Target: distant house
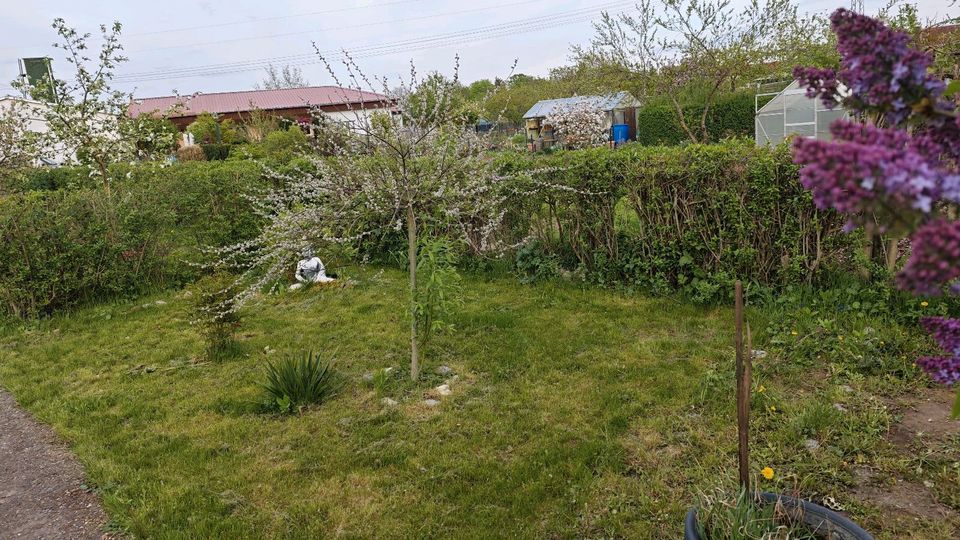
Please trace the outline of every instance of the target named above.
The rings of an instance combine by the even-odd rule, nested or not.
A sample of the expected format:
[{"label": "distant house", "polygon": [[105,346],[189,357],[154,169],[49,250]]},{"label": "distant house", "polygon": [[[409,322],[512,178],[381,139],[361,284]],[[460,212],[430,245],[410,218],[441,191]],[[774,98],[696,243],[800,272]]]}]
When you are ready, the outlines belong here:
[{"label": "distant house", "polygon": [[319,110],[323,116],[332,120],[349,124],[358,121],[364,121],[373,110],[393,107],[390,99],[382,94],[330,86],[209,93],[201,93],[185,96],[171,96],[144,98],[135,98],[129,108],[129,114],[134,118],[142,114],[165,114],[182,131],[202,113],[216,114],[219,118],[243,122],[255,109],[297,122],[310,122],[312,109]]},{"label": "distant house", "polygon": [[547,120],[553,113],[562,109],[586,105],[597,108],[607,114],[607,128],[613,141],[613,125],[626,126],[626,140],[636,140],[637,109],[641,104],[633,95],[625,91],[621,91],[613,94],[601,96],[575,96],[567,98],[544,100],[537,102],[523,116],[525,123],[527,139],[530,144],[535,146],[549,147],[557,141],[552,127]]},{"label": "distant house", "polygon": [[[26,129],[34,133],[45,134],[51,131],[44,116],[48,105],[43,102],[11,96],[0,96],[0,116],[12,107],[20,107],[26,118]],[[43,148],[43,153],[39,156],[36,166],[60,166],[74,161],[76,157],[74,151],[65,147],[62,143],[55,141]]]}]

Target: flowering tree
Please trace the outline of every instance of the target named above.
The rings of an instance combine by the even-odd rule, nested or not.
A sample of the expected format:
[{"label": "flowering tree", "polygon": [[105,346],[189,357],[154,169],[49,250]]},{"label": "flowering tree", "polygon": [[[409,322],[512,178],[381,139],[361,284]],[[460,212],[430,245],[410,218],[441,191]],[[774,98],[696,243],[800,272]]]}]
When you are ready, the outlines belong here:
[{"label": "flowering tree", "polygon": [[[600,66],[620,66],[635,77],[649,96],[669,99],[680,126],[691,142],[708,142],[707,119],[716,100],[726,90],[732,90],[762,74],[770,63],[783,60],[783,54],[806,49],[807,42],[802,47],[781,45],[787,38],[809,33],[810,25],[798,18],[791,0],[754,0],[740,10],[728,0],[639,0],[635,12],[616,15],[605,13],[595,25],[596,34],[588,50],[575,48],[574,53],[581,62]],[[698,113],[684,111],[683,98],[691,99],[703,107]]]},{"label": "flowering tree", "polygon": [[[452,91],[456,86],[456,74],[451,85],[435,85],[435,78],[420,79],[412,68],[408,79],[391,88],[387,80],[368,79],[347,55],[344,62],[350,81],[343,83],[324,58],[330,75],[345,93],[371,92],[378,102],[373,109],[360,105],[350,111],[353,117],[349,126],[323,121],[321,137],[328,142],[323,150],[304,157],[310,163],[291,174],[272,173],[283,187],[254,202],[267,224],[257,239],[216,250],[218,265],[242,264],[248,270],[239,278],[248,284],[234,305],[240,306],[282,275],[302,252],[347,246],[365,238],[398,232],[404,232],[409,283],[408,305],[410,314],[411,378],[419,379],[422,339],[437,322],[430,298],[441,297],[435,289],[427,290],[419,270],[438,266],[432,263],[420,268],[421,249],[433,238],[459,239],[476,252],[497,251],[505,245],[500,231],[506,212],[504,202],[509,195],[505,179],[495,174],[484,137],[460,120]],[[430,276],[438,279],[449,274],[446,268]],[[431,100],[421,99],[426,92]]]},{"label": "flowering tree", "polygon": [[[851,228],[877,222],[885,232],[910,236],[912,253],[896,279],[899,286],[916,294],[937,295],[947,290],[960,294],[960,221],[956,221],[960,199],[960,121],[954,99],[960,87],[956,81],[949,86],[930,73],[931,55],[912,48],[909,35],[889,29],[877,20],[840,8],[830,16],[841,59],[840,70],[797,67],[794,72],[811,97],[819,97],[828,108],[842,105],[856,115],[859,121],[837,120],[831,127],[832,141],[799,138],[795,142],[795,162],[802,165],[801,180],[820,208],[832,208],[849,216]],[[921,321],[945,351],[945,356],[918,358],[917,364],[939,382],[950,386],[960,379],[960,320],[928,316]],[[953,412],[960,415],[960,394]]]},{"label": "flowering tree", "polygon": [[604,144],[608,139],[608,131],[606,125],[606,113],[589,101],[584,100],[569,105],[558,107],[544,120],[546,124],[552,125],[557,135],[561,137],[565,146],[577,149],[592,147]]},{"label": "flowering tree", "polygon": [[119,40],[121,25],[117,21],[110,26],[101,25],[101,44],[95,60],[88,55],[90,34],[78,32],[59,17],[52,23],[61,41],[53,46],[64,51],[67,63],[74,68],[73,80],[44,80],[28,90],[38,99],[48,100],[40,110],[49,128],[49,145],[57,148],[67,155],[75,156],[80,163],[89,167],[93,176],[99,176],[105,189],[109,192],[111,178],[108,167],[112,163],[134,159],[137,155],[137,124],[128,117],[127,109],[132,96],[109,88],[116,67],[126,60]]}]

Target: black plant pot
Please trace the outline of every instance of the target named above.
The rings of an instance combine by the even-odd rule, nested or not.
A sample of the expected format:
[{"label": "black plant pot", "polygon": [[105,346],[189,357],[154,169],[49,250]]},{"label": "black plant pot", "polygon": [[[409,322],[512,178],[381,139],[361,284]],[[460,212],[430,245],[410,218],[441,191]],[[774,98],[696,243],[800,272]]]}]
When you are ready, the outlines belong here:
[{"label": "black plant pot", "polygon": [[[828,540],[873,540],[872,536],[849,519],[833,511],[813,503],[784,495],[762,492],[759,497],[766,504],[774,504],[779,501],[790,514],[803,523],[815,533]],[[697,514],[695,508],[691,508],[686,515],[685,522],[684,540],[708,540],[700,536],[697,525]]]}]

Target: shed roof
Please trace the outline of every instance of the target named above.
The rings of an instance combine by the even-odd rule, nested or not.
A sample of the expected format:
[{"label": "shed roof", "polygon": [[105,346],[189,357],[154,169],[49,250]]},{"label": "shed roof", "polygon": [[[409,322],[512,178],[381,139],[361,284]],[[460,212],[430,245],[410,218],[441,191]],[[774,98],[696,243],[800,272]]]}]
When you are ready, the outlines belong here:
[{"label": "shed roof", "polygon": [[524,114],[523,118],[532,118],[545,117],[559,109],[586,104],[604,111],[608,111],[623,107],[636,106],[640,104],[633,95],[625,91],[605,95],[598,95],[576,96],[565,98],[542,100],[535,104]]},{"label": "shed roof", "polygon": [[247,112],[255,109],[268,110],[286,109],[315,106],[321,107],[326,106],[383,102],[389,102],[389,97],[377,93],[331,86],[210,93],[203,93],[185,96],[170,96],[143,98],[134,98],[128,113],[133,117],[146,113],[172,111],[178,104],[182,104],[182,108],[171,115],[172,118],[196,116],[204,112],[217,114],[237,112]]}]

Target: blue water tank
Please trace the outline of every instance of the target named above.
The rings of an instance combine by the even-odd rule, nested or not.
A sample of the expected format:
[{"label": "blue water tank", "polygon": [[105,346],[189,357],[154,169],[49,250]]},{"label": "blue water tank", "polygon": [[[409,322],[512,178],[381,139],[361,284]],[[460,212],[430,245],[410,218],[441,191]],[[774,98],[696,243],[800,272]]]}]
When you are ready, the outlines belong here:
[{"label": "blue water tank", "polygon": [[629,136],[629,126],[626,124],[614,124],[612,127],[612,139],[616,145],[624,143],[628,140]]}]

